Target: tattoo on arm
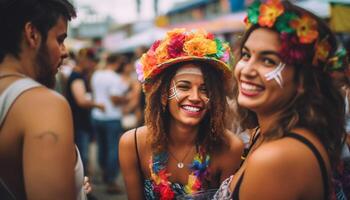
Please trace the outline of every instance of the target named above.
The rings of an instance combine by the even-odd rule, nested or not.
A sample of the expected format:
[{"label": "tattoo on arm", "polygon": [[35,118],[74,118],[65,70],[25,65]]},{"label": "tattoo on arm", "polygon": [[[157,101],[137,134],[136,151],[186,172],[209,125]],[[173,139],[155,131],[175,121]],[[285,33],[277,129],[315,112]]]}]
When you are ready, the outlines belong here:
[{"label": "tattoo on arm", "polygon": [[37,136],[36,137],[37,139],[42,140],[50,140],[54,142],[52,143],[57,143],[58,141],[58,134],[54,132],[50,131],[46,131],[46,132],[41,133]]}]

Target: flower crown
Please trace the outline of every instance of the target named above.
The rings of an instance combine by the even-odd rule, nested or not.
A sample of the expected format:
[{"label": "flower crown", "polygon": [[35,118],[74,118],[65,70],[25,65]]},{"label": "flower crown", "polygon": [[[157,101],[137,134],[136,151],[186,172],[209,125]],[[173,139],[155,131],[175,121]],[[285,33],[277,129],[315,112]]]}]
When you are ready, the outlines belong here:
[{"label": "flower crown", "polygon": [[144,85],[151,82],[155,76],[174,64],[186,61],[198,60],[209,63],[224,72],[225,77],[230,77],[232,69],[232,54],[229,45],[219,39],[214,37],[214,35],[203,30],[186,31],[185,29],[174,29],[174,30],[167,32],[165,39],[156,41],[153,44],[147,52],[143,54],[140,60],[136,65],[136,71],[138,75],[138,78]]},{"label": "flower crown", "polygon": [[[296,12],[290,11],[286,11],[280,0],[267,0],[266,3],[261,3],[260,1],[256,0],[248,7],[247,16],[244,20],[248,28],[252,25],[258,25],[262,27],[273,28],[280,33],[281,43],[282,43],[281,54],[284,59],[287,63],[293,63],[298,62],[303,63],[312,52],[312,65],[316,66],[321,63],[325,63],[327,67],[322,70],[331,71],[337,66],[332,66],[333,62],[330,62],[330,58],[331,46],[327,39],[328,37],[321,38],[318,29],[318,22],[311,16],[306,13],[297,14]],[[314,53],[307,49],[304,45],[309,45],[315,42],[314,49]]]}]

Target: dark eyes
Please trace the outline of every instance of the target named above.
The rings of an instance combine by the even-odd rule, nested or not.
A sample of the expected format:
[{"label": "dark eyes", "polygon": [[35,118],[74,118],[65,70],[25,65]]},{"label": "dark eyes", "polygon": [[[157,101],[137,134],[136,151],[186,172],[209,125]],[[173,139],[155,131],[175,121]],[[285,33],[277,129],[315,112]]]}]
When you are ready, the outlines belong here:
[{"label": "dark eyes", "polygon": [[[266,56],[262,56],[259,60],[260,60],[260,62],[266,66],[276,66],[277,64],[278,63],[274,60]],[[246,61],[248,61],[251,57],[251,55],[247,52],[243,51],[241,54],[241,60]]]},{"label": "dark eyes", "polygon": [[[176,86],[177,89],[181,91],[187,91],[191,89],[191,86],[189,85],[180,84]],[[199,90],[203,93],[207,93],[207,90],[205,86],[201,86],[200,88],[199,86]]]},{"label": "dark eyes", "polygon": [[250,54],[246,52],[242,52],[241,55],[241,59],[246,61],[249,60],[250,56]]}]

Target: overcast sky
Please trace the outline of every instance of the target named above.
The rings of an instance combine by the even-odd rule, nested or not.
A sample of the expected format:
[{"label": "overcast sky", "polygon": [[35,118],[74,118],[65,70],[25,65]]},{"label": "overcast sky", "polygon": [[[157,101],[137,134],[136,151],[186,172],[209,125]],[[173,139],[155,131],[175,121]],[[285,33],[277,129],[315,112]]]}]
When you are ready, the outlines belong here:
[{"label": "overcast sky", "polygon": [[[137,20],[136,5],[136,0],[74,0],[76,5],[78,8],[78,16],[79,14],[79,8],[83,6],[88,5],[95,9],[99,14],[112,16],[117,22],[123,23],[132,21]],[[141,0],[142,3],[141,8],[141,18],[146,19],[154,17],[153,6],[153,0]],[[172,6],[174,2],[183,1],[185,0],[159,0],[159,12],[165,12]]]}]

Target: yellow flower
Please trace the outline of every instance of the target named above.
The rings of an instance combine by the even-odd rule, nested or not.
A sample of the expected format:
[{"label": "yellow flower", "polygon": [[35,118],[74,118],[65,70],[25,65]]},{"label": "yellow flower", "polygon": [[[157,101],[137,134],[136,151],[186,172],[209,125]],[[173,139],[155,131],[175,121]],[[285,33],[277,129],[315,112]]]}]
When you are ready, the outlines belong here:
[{"label": "yellow flower", "polygon": [[195,56],[203,56],[211,54],[215,54],[217,51],[216,42],[202,37],[200,36],[201,37],[196,37],[188,41],[184,44],[184,51],[188,54],[186,55]]}]

